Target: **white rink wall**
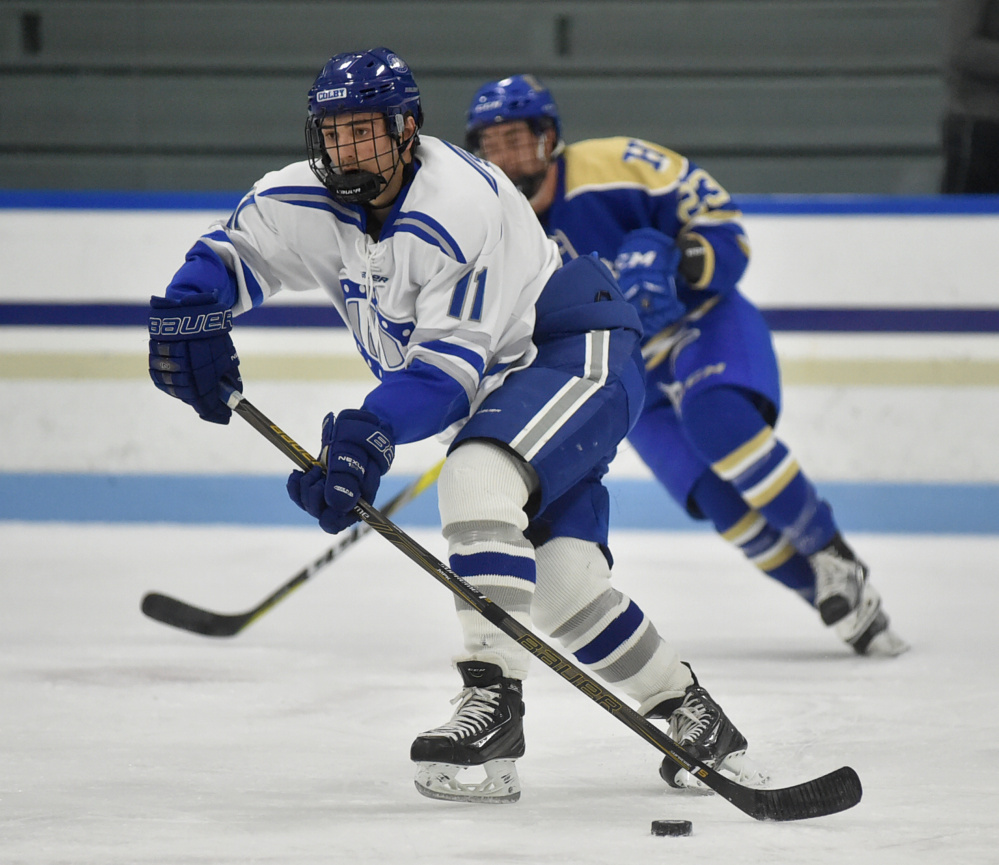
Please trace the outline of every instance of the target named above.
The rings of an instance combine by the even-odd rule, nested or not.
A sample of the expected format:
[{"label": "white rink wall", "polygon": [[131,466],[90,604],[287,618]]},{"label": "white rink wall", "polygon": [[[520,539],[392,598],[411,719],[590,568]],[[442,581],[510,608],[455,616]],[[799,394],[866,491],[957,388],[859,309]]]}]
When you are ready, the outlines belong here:
[{"label": "white rink wall", "polygon": [[[994,432],[999,422],[999,342],[998,333],[776,333],[775,338],[785,377],[785,407],[780,432],[816,480],[999,483],[999,463]],[[259,454],[252,431],[232,428],[223,435],[153,389],[144,374],[145,336],[142,327],[0,327],[0,389],[5,407],[0,423],[0,472],[63,471],[116,472],[269,473],[286,469],[277,452],[247,466],[247,453]],[[745,222],[754,254],[743,289],[761,307],[999,309],[999,212],[984,214],[747,214]],[[165,286],[195,239],[226,211],[185,211],[0,209],[0,303],[91,303],[142,304]],[[242,359],[247,395],[305,445],[313,442],[324,411],[357,403],[374,381],[365,377],[344,331],[239,327],[233,332]],[[433,442],[404,449],[398,469],[418,472],[440,448]],[[645,468],[625,448],[612,469],[617,476],[646,477]],[[78,371],[68,374],[47,363],[59,355],[73,360]],[[322,304],[318,291],[273,302]]]},{"label": "white rink wall", "polygon": [[[742,284],[745,293],[762,307],[999,307],[999,202],[992,213],[970,214],[897,213],[787,214],[747,213],[744,219],[753,259]],[[215,222],[228,218],[228,210],[169,210],[0,209],[0,301],[59,302],[143,302],[168,282],[193,242]],[[318,295],[283,296],[273,302],[317,303]]]}]

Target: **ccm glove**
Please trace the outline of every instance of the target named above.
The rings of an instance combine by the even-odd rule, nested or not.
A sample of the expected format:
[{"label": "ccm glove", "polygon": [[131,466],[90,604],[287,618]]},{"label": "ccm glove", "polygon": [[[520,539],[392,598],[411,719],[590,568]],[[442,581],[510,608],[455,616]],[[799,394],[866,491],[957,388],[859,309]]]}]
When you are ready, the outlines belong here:
[{"label": "ccm glove", "polygon": [[149,372],[156,387],[192,406],[201,418],[214,423],[228,424],[232,411],[221,401],[220,382],[224,379],[237,390],[242,389],[238,357],[231,338],[231,311],[218,302],[218,294],[214,293],[189,295],[178,301],[155,296],[150,299],[149,330]]},{"label": "ccm glove", "polygon": [[681,255],[672,238],[656,229],[644,228],[626,234],[615,260],[618,282],[624,295],[639,311],[646,338],[651,337],[683,316],[687,309],[677,298],[675,278]]},{"label": "ccm glove", "polygon": [[382,476],[390,469],[394,456],[394,443],[390,432],[373,413],[363,410],[344,410],[337,418],[330,412],[323,423],[321,460],[326,468],[315,466],[307,472],[295,471],[288,477],[287,488],[290,497],[301,508],[317,519],[323,531],[336,534],[359,520],[352,510],[360,498],[370,503],[374,500]]}]

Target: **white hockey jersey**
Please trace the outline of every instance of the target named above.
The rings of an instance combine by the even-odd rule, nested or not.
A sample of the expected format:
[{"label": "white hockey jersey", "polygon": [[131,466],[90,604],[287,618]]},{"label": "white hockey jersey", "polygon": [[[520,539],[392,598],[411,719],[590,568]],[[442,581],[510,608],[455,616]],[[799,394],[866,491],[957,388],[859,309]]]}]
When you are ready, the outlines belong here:
[{"label": "white hockey jersey", "polygon": [[353,333],[358,350],[381,382],[364,403],[391,427],[398,443],[414,441],[459,425],[508,374],[531,363],[536,353],[532,340],[535,301],[560,262],[557,246],[547,238],[527,201],[499,170],[442,140],[423,135],[415,154],[413,181],[402,190],[376,241],[365,232],[366,214],[362,207],[335,202],[304,161],[265,175],[250,191],[227,222],[204,236],[168,289],[168,296],[221,289],[219,284],[205,286],[205,258],[220,260],[228,274],[228,285],[219,292],[238,316],[280,291],[323,290]]}]

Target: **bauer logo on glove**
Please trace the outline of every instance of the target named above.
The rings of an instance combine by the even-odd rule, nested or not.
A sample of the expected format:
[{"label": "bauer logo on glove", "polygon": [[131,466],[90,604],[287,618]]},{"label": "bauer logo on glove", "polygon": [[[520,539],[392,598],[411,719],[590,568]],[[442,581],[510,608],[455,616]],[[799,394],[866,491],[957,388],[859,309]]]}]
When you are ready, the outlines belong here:
[{"label": "bauer logo on glove", "polygon": [[231,310],[227,310],[194,316],[171,317],[151,315],[149,319],[149,330],[150,336],[164,339],[172,337],[185,338],[202,334],[210,334],[216,332],[227,332],[231,329],[232,319]]},{"label": "bauer logo on glove", "polygon": [[224,424],[229,422],[231,410],[225,403],[222,390],[223,382],[239,391],[242,387],[238,356],[230,336],[232,321],[232,310],[220,303],[216,292],[178,297],[151,297],[148,320],[150,376],[157,388],[193,407],[204,420]]},{"label": "bauer logo on glove", "polygon": [[394,459],[394,447],[392,441],[383,433],[379,431],[369,436],[367,440],[370,445],[383,456],[386,463],[390,466]]}]

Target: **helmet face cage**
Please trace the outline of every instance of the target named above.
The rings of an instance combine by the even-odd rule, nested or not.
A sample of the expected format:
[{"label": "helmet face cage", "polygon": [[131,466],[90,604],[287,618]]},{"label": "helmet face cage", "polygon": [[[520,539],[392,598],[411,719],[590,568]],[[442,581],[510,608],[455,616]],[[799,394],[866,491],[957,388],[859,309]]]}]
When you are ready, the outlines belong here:
[{"label": "helmet face cage", "polygon": [[[313,172],[336,199],[351,203],[367,203],[379,195],[400,165],[404,148],[402,136],[405,121],[401,114],[391,118],[383,115],[387,134],[383,134],[377,119],[352,123],[350,114],[310,115],[306,125],[306,135],[310,166]],[[349,125],[363,126],[370,125],[370,138],[374,147],[372,158],[375,166],[374,171],[349,167],[356,157],[353,145],[339,143],[341,137],[333,134],[328,141],[324,131],[332,128],[345,128]]]},{"label": "helmet face cage", "polygon": [[[385,48],[377,48],[369,51],[336,55],[327,62],[309,91],[309,114],[306,124],[306,141],[309,163],[314,173],[336,199],[353,203],[365,203],[377,197],[400,166],[405,148],[418,143],[417,133],[423,121],[418,87],[407,65],[397,55]],[[328,130],[334,118],[343,115],[342,122],[335,121],[337,126],[349,124],[349,115],[359,112],[373,112],[383,115],[388,136],[382,136],[388,145],[375,153],[375,171],[352,169],[338,152],[330,153],[323,132],[324,123]],[[406,116],[414,116],[417,131],[404,140]],[[334,144],[334,152],[340,148]]]}]

